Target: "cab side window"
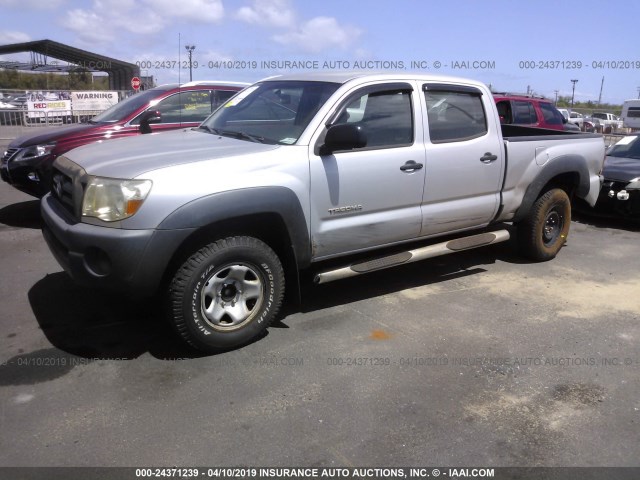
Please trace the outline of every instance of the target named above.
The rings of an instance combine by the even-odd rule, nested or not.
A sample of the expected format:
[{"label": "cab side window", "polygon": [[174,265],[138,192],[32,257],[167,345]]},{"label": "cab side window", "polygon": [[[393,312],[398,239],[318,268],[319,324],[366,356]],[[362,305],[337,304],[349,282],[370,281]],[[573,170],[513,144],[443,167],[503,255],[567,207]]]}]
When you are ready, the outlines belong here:
[{"label": "cab side window", "polygon": [[538,121],[534,106],[531,102],[523,101],[513,101],[514,117],[514,123],[528,125],[538,123]]},{"label": "cab side window", "polygon": [[445,90],[430,90],[427,85],[424,92],[427,107],[429,134],[432,143],[438,143],[462,141],[479,137],[484,135],[488,132],[485,112],[482,103],[481,91]]},{"label": "cab side window", "polygon": [[[149,109],[158,110],[161,114],[161,124],[197,123],[201,122],[210,115],[215,104],[215,98],[212,98],[212,93],[208,90],[195,90],[191,91],[184,91],[174,94],[163,99]],[[132,125],[139,125],[140,116],[131,122]],[[229,92],[228,99],[237,92]]]},{"label": "cab side window", "polygon": [[211,105],[210,92],[206,90],[200,90],[196,91],[185,91],[167,98],[158,103],[155,108],[162,114],[162,123],[179,123],[200,122],[211,113]]},{"label": "cab side window", "polygon": [[392,90],[371,92],[353,97],[342,109],[333,124],[356,123],[362,127],[367,139],[367,144],[365,148],[387,148],[411,145],[414,139],[413,110],[411,98],[411,90]]},{"label": "cab side window", "polygon": [[[552,105],[544,102],[540,102],[539,105],[543,115],[545,122],[550,125],[563,125],[563,118],[561,113]],[[573,111],[572,114],[573,117]]]}]

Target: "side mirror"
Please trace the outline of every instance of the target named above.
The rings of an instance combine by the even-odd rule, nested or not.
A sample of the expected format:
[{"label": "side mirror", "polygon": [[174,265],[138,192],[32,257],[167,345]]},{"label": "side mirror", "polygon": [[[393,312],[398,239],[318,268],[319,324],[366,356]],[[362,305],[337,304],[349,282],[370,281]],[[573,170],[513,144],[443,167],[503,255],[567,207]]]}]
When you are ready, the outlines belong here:
[{"label": "side mirror", "polygon": [[161,122],[161,112],[153,110],[150,110],[143,113],[140,119],[139,130],[141,134],[148,134],[152,132],[150,124],[156,124]]},{"label": "side mirror", "polygon": [[340,150],[351,150],[357,148],[364,148],[367,144],[367,139],[362,126],[352,123],[334,125],[329,127],[325,137],[324,143],[320,149],[320,155],[327,155]]},{"label": "side mirror", "polygon": [[566,119],[563,115],[562,117],[562,122],[563,124],[567,124],[568,122],[567,117]]}]

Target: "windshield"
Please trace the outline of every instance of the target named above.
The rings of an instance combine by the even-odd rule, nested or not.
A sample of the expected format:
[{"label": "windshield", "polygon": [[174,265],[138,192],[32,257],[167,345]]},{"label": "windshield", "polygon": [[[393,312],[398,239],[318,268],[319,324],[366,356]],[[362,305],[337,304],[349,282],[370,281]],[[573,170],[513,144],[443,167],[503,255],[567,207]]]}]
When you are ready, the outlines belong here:
[{"label": "windshield", "polygon": [[294,144],[320,108],[340,85],[336,83],[304,81],[267,81],[248,88],[238,94],[204,121],[200,128],[211,133],[251,141],[276,144]]},{"label": "windshield", "polygon": [[114,123],[126,119],[140,108],[147,105],[152,99],[157,98],[160,93],[157,88],[136,94],[112,106],[108,109],[101,113],[91,119],[91,122],[100,123]]},{"label": "windshield", "polygon": [[616,144],[610,148],[607,152],[607,156],[620,157],[631,158],[636,159],[640,159],[640,145],[639,136],[628,136],[623,138]]}]

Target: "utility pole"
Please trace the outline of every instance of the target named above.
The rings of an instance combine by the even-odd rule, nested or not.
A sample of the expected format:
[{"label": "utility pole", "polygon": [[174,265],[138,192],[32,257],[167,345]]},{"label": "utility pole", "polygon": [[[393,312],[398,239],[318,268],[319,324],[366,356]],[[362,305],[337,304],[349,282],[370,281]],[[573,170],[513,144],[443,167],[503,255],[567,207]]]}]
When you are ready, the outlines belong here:
[{"label": "utility pole", "polygon": [[600,90],[598,102],[598,106],[599,106],[601,102],[603,89],[604,79],[605,77],[603,76],[602,78]]},{"label": "utility pole", "polygon": [[572,79],[571,81],[573,85],[572,86],[572,95],[571,104],[571,108],[572,110],[574,105],[575,89],[575,85],[578,81],[578,79]]},{"label": "utility pole", "polygon": [[558,96],[559,90],[554,90],[555,95],[555,99],[554,104],[555,105],[557,106]]},{"label": "utility pole", "polygon": [[638,93],[638,99],[640,99],[640,87],[637,87]]},{"label": "utility pole", "polygon": [[192,54],[196,47],[195,45],[185,45],[185,49],[188,51],[189,61],[189,65],[190,81],[192,81]]}]

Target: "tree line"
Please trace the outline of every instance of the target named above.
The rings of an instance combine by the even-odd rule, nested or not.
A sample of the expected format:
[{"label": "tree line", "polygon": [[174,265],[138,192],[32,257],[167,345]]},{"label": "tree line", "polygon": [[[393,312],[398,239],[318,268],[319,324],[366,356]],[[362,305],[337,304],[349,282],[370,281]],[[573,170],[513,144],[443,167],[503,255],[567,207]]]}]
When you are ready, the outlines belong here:
[{"label": "tree line", "polygon": [[[611,104],[607,103],[601,103],[599,104],[590,100],[585,102],[583,101],[574,101],[573,108],[576,109],[587,109],[593,111],[605,111],[619,115],[622,109],[622,105]],[[571,96],[559,96],[556,105],[559,108],[571,108]]]},{"label": "tree line", "polygon": [[109,90],[109,81],[108,76],[93,76],[88,72],[69,72],[68,74],[50,73],[31,73],[19,71],[11,69],[0,69],[0,88],[5,89],[32,90]]}]

